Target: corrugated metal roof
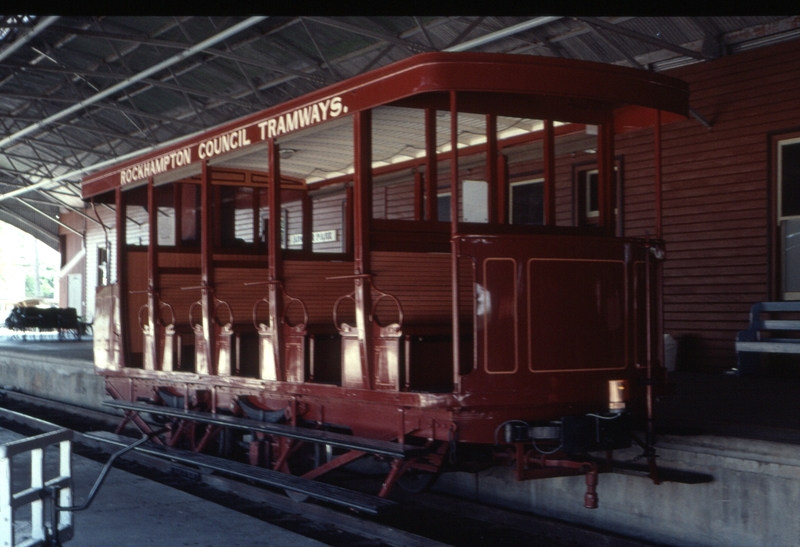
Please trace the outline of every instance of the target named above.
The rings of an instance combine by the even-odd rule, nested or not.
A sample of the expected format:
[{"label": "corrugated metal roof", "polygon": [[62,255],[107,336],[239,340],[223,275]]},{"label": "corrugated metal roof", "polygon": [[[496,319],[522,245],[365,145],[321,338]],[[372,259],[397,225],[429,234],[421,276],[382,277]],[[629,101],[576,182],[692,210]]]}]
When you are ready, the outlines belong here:
[{"label": "corrugated metal roof", "polygon": [[[84,16],[50,17],[0,16],[0,218],[12,223],[55,246],[57,225],[52,219],[63,204],[80,206],[74,187],[85,173],[125,156],[272,106],[332,83],[424,51],[444,50],[482,37],[486,40],[470,50],[562,57],[633,66],[658,71],[800,36],[800,17],[756,16],[670,17],[563,17],[540,20],[535,17],[493,16],[266,17],[255,21],[245,17],[189,16]],[[7,194],[35,184],[42,214],[19,201],[34,194]],[[226,32],[231,34],[193,53],[191,49]],[[298,172],[315,168],[297,165]],[[532,27],[518,32],[520,23]]]}]

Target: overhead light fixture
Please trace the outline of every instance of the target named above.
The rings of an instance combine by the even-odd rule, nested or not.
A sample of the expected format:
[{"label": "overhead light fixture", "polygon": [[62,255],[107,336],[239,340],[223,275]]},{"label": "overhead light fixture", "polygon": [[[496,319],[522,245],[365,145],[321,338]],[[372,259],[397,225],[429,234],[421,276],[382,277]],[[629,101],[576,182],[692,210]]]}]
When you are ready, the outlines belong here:
[{"label": "overhead light fixture", "polygon": [[279,157],[282,159],[288,159],[294,156],[296,150],[289,148],[281,148],[279,151]]}]

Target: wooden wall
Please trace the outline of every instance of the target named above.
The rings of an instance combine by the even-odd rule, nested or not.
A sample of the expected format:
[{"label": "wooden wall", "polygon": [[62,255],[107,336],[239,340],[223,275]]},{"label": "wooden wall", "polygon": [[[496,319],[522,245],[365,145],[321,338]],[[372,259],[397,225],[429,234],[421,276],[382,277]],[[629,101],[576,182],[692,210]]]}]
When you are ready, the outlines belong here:
[{"label": "wooden wall", "polygon": [[[737,331],[747,327],[749,307],[755,302],[774,298],[771,275],[770,228],[774,195],[770,171],[770,134],[800,128],[800,42],[795,41],[677,69],[668,73],[690,83],[690,106],[712,124],[709,129],[693,118],[663,127],[663,229],[668,248],[664,273],[665,331],[679,339],[682,367],[722,371],[735,366],[734,339]],[[642,131],[618,136],[616,147],[625,160],[625,235],[639,236],[654,232],[653,193],[652,131]]]}]

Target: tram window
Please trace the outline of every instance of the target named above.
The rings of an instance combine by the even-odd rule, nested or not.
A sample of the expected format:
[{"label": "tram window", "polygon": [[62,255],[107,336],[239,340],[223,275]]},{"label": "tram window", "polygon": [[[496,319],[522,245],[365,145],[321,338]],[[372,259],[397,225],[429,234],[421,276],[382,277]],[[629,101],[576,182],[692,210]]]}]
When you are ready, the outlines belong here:
[{"label": "tram window", "polygon": [[586,218],[589,219],[599,218],[598,182],[598,170],[592,170],[584,172],[583,180],[584,212]]},{"label": "tram window", "polygon": [[156,215],[158,245],[163,246],[176,246],[176,215],[174,197],[174,185],[163,185],[155,188],[157,204]]},{"label": "tram window", "polygon": [[[414,220],[414,184],[413,179],[381,185],[375,184],[372,191],[372,218],[377,219],[402,220]],[[380,181],[380,177],[376,177],[376,184]]]},{"label": "tram window", "polygon": [[145,246],[149,245],[148,219],[146,209],[142,206],[130,206],[126,208],[126,244],[133,245]]},{"label": "tram window", "polygon": [[800,137],[782,141],[778,143],[778,219],[779,225],[782,299],[787,300],[800,300]]},{"label": "tram window", "polygon": [[[292,250],[302,250],[303,246],[302,205],[299,200],[293,202],[287,203],[285,208],[282,209],[282,217],[281,221],[282,231],[282,241],[284,241],[285,248]],[[286,234],[284,239],[283,234]]]},{"label": "tram window", "polygon": [[200,185],[183,183],[175,186],[180,195],[180,234],[182,244],[187,245],[197,244],[199,241],[201,216],[200,211],[201,202]]},{"label": "tram window", "polygon": [[261,244],[266,245],[267,242],[269,214],[268,189],[262,188],[259,192],[258,223],[259,227],[259,239]]},{"label": "tram window", "polygon": [[[578,215],[578,225],[596,225],[599,221],[599,200],[598,187],[599,173],[597,169],[586,169],[577,171],[576,189],[577,201],[575,205]],[[621,234],[621,224],[622,220],[619,211],[619,206],[622,202],[622,190],[620,172],[620,164],[614,166],[616,177],[616,188],[617,206],[614,211],[617,218],[617,233]]]},{"label": "tram window", "polygon": [[107,286],[109,283],[108,252],[107,248],[98,246],[97,249],[97,286]]},{"label": "tram window", "polygon": [[141,186],[123,194],[126,222],[126,245],[132,245],[145,246],[149,245],[149,216],[146,208],[147,200],[147,186]]},{"label": "tram window", "polygon": [[441,193],[437,195],[437,220],[444,222],[450,222],[451,218],[450,206],[451,200],[451,193]]},{"label": "tram window", "polygon": [[343,213],[345,205],[340,193],[312,199],[312,251],[316,253],[338,253],[343,252],[344,217]]},{"label": "tram window", "polygon": [[488,185],[485,181],[465,180],[462,183],[463,202],[462,200],[462,222],[481,223],[488,223]]},{"label": "tram window", "polygon": [[544,188],[543,179],[532,180],[516,182],[511,184],[510,216],[512,224],[537,225],[544,225]]},{"label": "tram window", "polygon": [[220,224],[219,229],[221,247],[235,247],[254,244],[254,220],[253,187],[220,186]]},{"label": "tram window", "polygon": [[175,235],[175,211],[174,207],[158,207],[157,209],[158,245],[165,246],[175,246],[176,242]]}]

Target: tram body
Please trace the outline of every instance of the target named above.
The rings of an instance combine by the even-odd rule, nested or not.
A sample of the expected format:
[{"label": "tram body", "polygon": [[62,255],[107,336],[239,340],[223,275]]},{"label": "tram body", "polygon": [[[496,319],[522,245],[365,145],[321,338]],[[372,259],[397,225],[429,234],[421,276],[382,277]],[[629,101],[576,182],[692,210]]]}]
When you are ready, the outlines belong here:
[{"label": "tram body", "polygon": [[[590,63],[511,55],[438,53],[420,55],[347,80],[89,176],[82,182],[85,200],[115,209],[116,223],[106,227],[115,281],[98,289],[94,330],[96,368],[114,399],[141,400],[248,417],[273,413],[294,425],[334,429],[365,438],[440,447],[438,454],[466,445],[515,446],[519,478],[536,476],[530,447],[547,441],[574,452],[619,448],[629,443],[628,428],[652,406],[652,385],[662,376],[660,275],[663,241],[621,237],[613,136],[623,130],[658,125],[689,110],[686,84],[652,73]],[[574,155],[590,148],[597,168],[578,191],[557,183]],[[654,178],[661,156],[654,150]]]}]

